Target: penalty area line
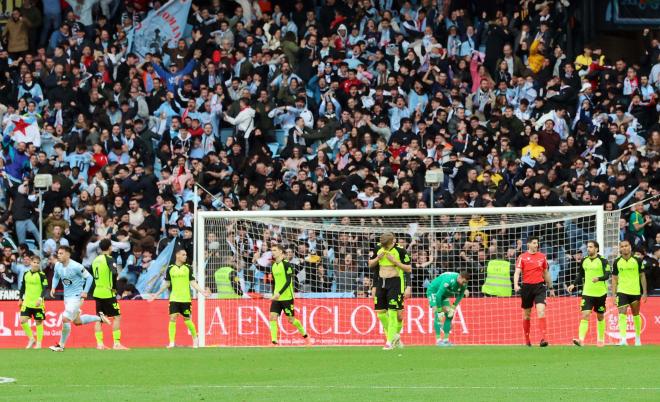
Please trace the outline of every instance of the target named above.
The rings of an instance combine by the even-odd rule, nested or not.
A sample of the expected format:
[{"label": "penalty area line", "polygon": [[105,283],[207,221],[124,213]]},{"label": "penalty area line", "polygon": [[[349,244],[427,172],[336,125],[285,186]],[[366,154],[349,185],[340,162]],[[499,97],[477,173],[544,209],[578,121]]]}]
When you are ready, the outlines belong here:
[{"label": "penalty area line", "polygon": [[[201,389],[205,388],[220,389],[298,389],[321,390],[335,389],[356,390],[491,390],[514,391],[634,391],[660,391],[660,387],[543,387],[521,386],[448,386],[439,385],[419,386],[389,386],[367,385],[299,385],[265,384],[261,385],[257,384],[209,384],[205,385],[197,384],[174,384],[170,385],[162,385],[157,387],[161,388]],[[133,388],[154,387],[151,385],[142,385],[128,384],[124,385],[114,384],[61,384],[57,387],[66,388]],[[15,384],[21,387],[39,387],[44,385],[28,384]],[[16,380],[9,378],[9,383]],[[1,382],[4,377],[0,377]]]}]

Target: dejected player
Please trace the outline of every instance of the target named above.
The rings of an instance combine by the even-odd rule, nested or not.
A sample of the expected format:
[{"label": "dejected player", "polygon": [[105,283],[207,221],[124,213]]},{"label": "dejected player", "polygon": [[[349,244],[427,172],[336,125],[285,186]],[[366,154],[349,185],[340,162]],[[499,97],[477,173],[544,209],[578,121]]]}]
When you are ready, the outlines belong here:
[{"label": "dejected player", "polygon": [[[42,341],[44,332],[43,323],[45,316],[44,300],[48,290],[48,281],[46,276],[41,270],[41,261],[39,256],[35,255],[30,257],[30,270],[26,271],[23,275],[19,296],[20,318],[20,322],[29,341],[26,349],[34,348],[41,349]],[[34,318],[36,329],[36,342],[29,322],[30,318]]]},{"label": "dejected player", "polygon": [[272,265],[273,287],[273,294],[271,298],[270,315],[270,323],[271,341],[273,345],[278,345],[278,318],[283,311],[287,319],[298,331],[303,337],[308,345],[311,343],[311,339],[306,332],[301,322],[295,317],[294,306],[294,274],[292,264],[284,258],[285,254],[281,246],[277,244],[271,245],[271,251],[274,261]]},{"label": "dejected player", "polygon": [[619,319],[620,345],[624,346],[628,345],[626,337],[627,329],[627,310],[629,306],[633,316],[635,332],[635,346],[641,346],[641,327],[640,306],[641,302],[645,302],[647,298],[647,283],[645,274],[643,261],[639,258],[632,255],[632,249],[629,241],[624,240],[619,243],[620,255],[614,262],[612,273],[612,291],[616,298],[616,302],[619,312]]},{"label": "dejected player", "polygon": [[[546,335],[546,321],[545,317],[546,297],[547,290],[550,289],[550,296],[554,296],[547,258],[544,254],[538,251],[539,245],[538,237],[530,236],[527,241],[527,251],[520,255],[517,261],[514,276],[514,290],[520,293],[522,302],[521,306],[523,310],[523,324],[525,344],[531,346],[530,334],[531,324],[531,310],[535,306],[539,321],[541,336],[540,346],[544,347],[548,346]],[[519,281],[522,273],[522,287],[520,286]]]},{"label": "dejected player", "polygon": [[587,256],[581,262],[575,281],[566,289],[571,292],[584,281],[581,300],[581,320],[579,325],[578,338],[572,340],[576,346],[582,346],[588,330],[589,324],[589,320],[592,310],[596,312],[597,318],[597,346],[604,346],[605,326],[604,315],[606,311],[607,287],[607,281],[610,276],[610,267],[608,261],[603,257],[598,254],[599,250],[599,243],[593,240],[587,241]]},{"label": "dejected player", "polygon": [[[439,346],[450,346],[449,337],[454,313],[456,308],[460,302],[467,294],[467,285],[471,275],[466,271],[461,271],[460,273],[452,272],[446,272],[435,278],[430,284],[427,290],[427,297],[434,316],[434,328],[436,336],[436,344]],[[444,313],[445,318],[442,328],[445,338],[441,338],[440,316]],[[453,305],[448,298],[455,297]]]},{"label": "dejected player", "polygon": [[402,327],[402,320],[404,295],[406,287],[406,279],[412,270],[411,259],[406,250],[397,244],[393,233],[388,232],[381,235],[380,242],[373,251],[368,263],[369,268],[378,268],[378,275],[374,277],[374,286],[376,290],[374,295],[375,309],[386,336],[386,343],[383,349],[390,350],[394,347],[401,347],[400,334]]},{"label": "dejected player", "polygon": [[[118,350],[127,350],[127,348],[121,344],[121,337],[120,322],[121,318],[119,305],[116,296],[116,280],[117,272],[116,263],[112,255],[112,242],[108,239],[104,239],[99,242],[101,253],[92,261],[92,269],[95,285],[93,296],[96,302],[96,311],[99,317],[106,317],[112,319],[113,335],[113,349]],[[97,343],[97,349],[103,350],[105,347],[103,340],[103,334],[100,321],[95,324],[95,335]]]},{"label": "dejected player", "polygon": [[191,287],[208,297],[211,293],[203,289],[196,281],[194,276],[192,267],[186,263],[187,259],[187,253],[185,249],[179,249],[175,254],[175,262],[167,268],[165,279],[160,289],[156,293],[149,295],[149,300],[152,301],[159,295],[171,286],[169,301],[169,324],[168,329],[169,343],[167,348],[175,348],[176,326],[177,317],[182,316],[185,324],[191,334],[192,338],[193,348],[198,348],[198,340],[196,328],[191,319]]}]

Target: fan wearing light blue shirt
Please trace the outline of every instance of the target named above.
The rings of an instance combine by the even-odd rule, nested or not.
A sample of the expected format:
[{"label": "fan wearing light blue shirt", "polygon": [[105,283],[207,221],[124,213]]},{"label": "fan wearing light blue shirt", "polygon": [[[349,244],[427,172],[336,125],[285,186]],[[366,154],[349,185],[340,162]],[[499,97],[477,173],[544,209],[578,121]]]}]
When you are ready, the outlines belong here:
[{"label": "fan wearing light blue shirt", "polygon": [[93,161],[92,155],[87,151],[87,146],[83,143],[76,145],[76,152],[69,154],[66,158],[71,168],[78,167],[80,171],[80,176],[87,180],[89,168]]}]

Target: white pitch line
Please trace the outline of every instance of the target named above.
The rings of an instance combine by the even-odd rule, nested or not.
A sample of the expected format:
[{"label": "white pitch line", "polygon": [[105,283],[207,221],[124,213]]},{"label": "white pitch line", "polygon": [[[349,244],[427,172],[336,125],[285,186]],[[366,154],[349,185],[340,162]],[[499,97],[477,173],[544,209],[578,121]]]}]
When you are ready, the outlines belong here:
[{"label": "white pitch line", "polygon": [[[660,391],[660,387],[548,387],[504,386],[444,386],[440,385],[420,386],[379,386],[345,385],[267,385],[246,384],[220,385],[212,384],[206,385],[184,384],[174,384],[172,385],[162,385],[156,387],[169,388],[206,388],[229,389],[310,389],[314,390],[327,389],[368,390],[478,390],[533,391],[535,390],[542,391]],[[147,387],[147,385],[91,384],[70,384],[66,385],[58,385],[58,387],[65,388],[128,388],[126,387],[138,388]],[[28,384],[15,384],[15,386],[24,387],[41,387],[44,385]]]}]

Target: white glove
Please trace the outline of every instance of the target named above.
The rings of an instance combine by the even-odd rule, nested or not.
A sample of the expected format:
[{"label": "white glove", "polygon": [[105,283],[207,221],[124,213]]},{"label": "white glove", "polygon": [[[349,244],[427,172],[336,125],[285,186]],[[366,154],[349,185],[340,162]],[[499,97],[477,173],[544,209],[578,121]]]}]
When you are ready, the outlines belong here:
[{"label": "white glove", "polygon": [[450,306],[449,309],[446,314],[448,318],[452,318],[455,312],[455,308],[452,306]]}]

